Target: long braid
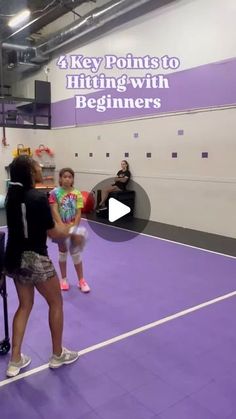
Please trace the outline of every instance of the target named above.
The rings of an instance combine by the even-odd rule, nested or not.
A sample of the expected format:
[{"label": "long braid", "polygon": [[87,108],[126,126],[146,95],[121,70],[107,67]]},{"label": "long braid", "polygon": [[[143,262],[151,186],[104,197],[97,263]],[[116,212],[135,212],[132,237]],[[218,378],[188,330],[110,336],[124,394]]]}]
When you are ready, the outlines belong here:
[{"label": "long braid", "polygon": [[5,268],[9,273],[20,267],[21,263],[21,257],[23,252],[25,239],[24,232],[24,228],[22,216],[22,205],[25,201],[25,192],[33,187],[33,179],[32,174],[33,160],[26,156],[21,156],[15,159],[14,159],[10,166],[10,174],[11,182],[10,182],[6,199],[6,211],[8,231],[8,238],[5,255]]}]

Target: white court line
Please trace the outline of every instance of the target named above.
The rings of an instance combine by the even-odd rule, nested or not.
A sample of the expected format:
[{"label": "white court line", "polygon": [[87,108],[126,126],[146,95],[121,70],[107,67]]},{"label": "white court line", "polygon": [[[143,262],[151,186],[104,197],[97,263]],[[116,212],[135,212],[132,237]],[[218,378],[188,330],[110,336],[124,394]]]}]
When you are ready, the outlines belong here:
[{"label": "white court line", "polygon": [[[78,352],[80,356],[112,344],[150,329],[173,320],[184,316],[191,313],[203,308],[214,304],[221,301],[225,300],[234,296],[236,296],[236,291],[232,292],[224,295],[192,307],[171,315],[156,321],[140,327],[100,343],[93,345]],[[11,383],[27,377],[47,369],[49,368],[48,364],[43,365],[26,372],[19,375],[13,378],[6,379],[0,382],[0,388],[5,386]]]},{"label": "white court line", "polygon": [[[214,251],[190,245],[176,241],[159,237],[144,233],[138,233],[134,231],[120,227],[114,226],[96,221],[94,220],[89,220],[86,218],[81,218],[88,223],[93,222],[97,224],[112,228],[126,231],[134,234],[135,235],[140,235],[144,236],[158,240],[167,242],[186,247],[199,250],[205,252],[215,254],[221,256],[228,257],[226,258],[236,259],[236,256],[234,256]],[[7,226],[2,226],[0,229],[7,228]]]},{"label": "white court line", "polygon": [[86,218],[81,218],[88,223],[93,222],[97,224],[106,226],[111,228],[123,230],[134,234],[135,235],[140,235],[152,238],[158,240],[167,242],[182,246],[187,247],[214,254],[227,257],[229,258],[236,259],[236,256],[234,256],[214,251],[190,245],[176,241],[159,237],[144,233],[140,232],[140,233],[135,232],[135,231],[124,228],[111,225],[103,223],[93,220],[89,220]]}]

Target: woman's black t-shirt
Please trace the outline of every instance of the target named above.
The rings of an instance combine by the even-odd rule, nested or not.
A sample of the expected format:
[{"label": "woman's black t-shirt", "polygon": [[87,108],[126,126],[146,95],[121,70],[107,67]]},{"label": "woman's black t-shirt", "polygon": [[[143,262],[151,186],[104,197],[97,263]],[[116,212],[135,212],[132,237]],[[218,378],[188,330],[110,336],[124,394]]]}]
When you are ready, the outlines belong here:
[{"label": "woman's black t-shirt", "polygon": [[30,250],[42,255],[47,255],[47,247],[46,243],[47,239],[47,230],[54,228],[54,222],[52,216],[50,207],[47,196],[42,192],[35,189],[30,189],[26,194],[25,200],[26,212],[26,218],[28,234],[28,237],[25,239],[24,250]]},{"label": "woman's black t-shirt", "polygon": [[120,189],[122,190],[126,190],[126,187],[129,182],[131,175],[130,171],[128,170],[124,171],[120,170],[119,172],[118,170],[117,177],[123,177],[121,178],[127,177],[127,179],[125,182],[121,182],[117,181],[113,184],[116,186]]},{"label": "woman's black t-shirt", "polygon": [[[22,215],[19,221],[23,223],[24,233],[24,240],[21,244],[23,251],[32,251],[41,255],[47,256],[47,230],[54,228],[54,223],[46,194],[43,193],[35,189],[31,189],[25,192],[25,199],[21,209]],[[14,227],[14,223],[10,222],[8,224],[8,239],[6,249],[6,254],[8,258],[14,258],[16,242],[18,233]]]}]

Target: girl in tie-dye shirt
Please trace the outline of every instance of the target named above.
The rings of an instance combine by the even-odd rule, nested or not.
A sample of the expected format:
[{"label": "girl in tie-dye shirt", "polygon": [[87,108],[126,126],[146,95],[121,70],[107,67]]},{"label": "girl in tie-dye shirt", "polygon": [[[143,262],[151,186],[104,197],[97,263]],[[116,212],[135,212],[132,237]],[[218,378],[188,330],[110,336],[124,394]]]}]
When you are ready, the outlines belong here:
[{"label": "girl in tie-dye shirt", "polygon": [[[60,186],[52,190],[49,197],[49,201],[51,206],[53,217],[56,223],[61,224],[65,224],[73,226],[79,225],[81,218],[81,208],[83,208],[83,199],[82,195],[78,190],[74,188],[74,171],[70,168],[62,168],[59,174],[59,184]],[[67,278],[67,255],[68,251],[65,242],[58,242],[59,252],[59,263],[61,274],[61,282],[60,280],[61,289],[65,291],[69,289],[69,284]],[[89,292],[90,289],[83,276],[83,268],[80,253],[71,255],[78,278],[78,287],[83,292]]]}]

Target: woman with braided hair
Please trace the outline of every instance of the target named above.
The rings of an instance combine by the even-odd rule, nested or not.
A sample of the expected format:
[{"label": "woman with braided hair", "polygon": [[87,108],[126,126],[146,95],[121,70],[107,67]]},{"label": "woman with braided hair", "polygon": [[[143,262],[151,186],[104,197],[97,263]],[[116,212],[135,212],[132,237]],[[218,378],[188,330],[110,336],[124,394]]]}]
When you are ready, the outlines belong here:
[{"label": "woman with braided hair", "polygon": [[59,226],[54,222],[46,195],[34,188],[36,182],[42,181],[41,166],[28,156],[21,156],[14,159],[10,166],[10,182],[6,200],[6,208],[8,235],[5,256],[5,273],[14,280],[19,302],[19,305],[13,320],[12,352],[6,375],[12,377],[18,375],[21,370],[30,364],[31,360],[28,356],[21,353],[22,342],[27,324],[34,302],[34,296],[35,288],[45,299],[49,308],[49,324],[52,341],[52,355],[49,361],[49,368],[57,368],[64,364],[70,364],[78,359],[78,352],[70,351],[62,346],[63,318],[63,310],[61,293],[58,279],[53,265],[48,256],[46,242],[48,236],[54,239],[65,238],[69,237],[69,229],[65,226]]}]

